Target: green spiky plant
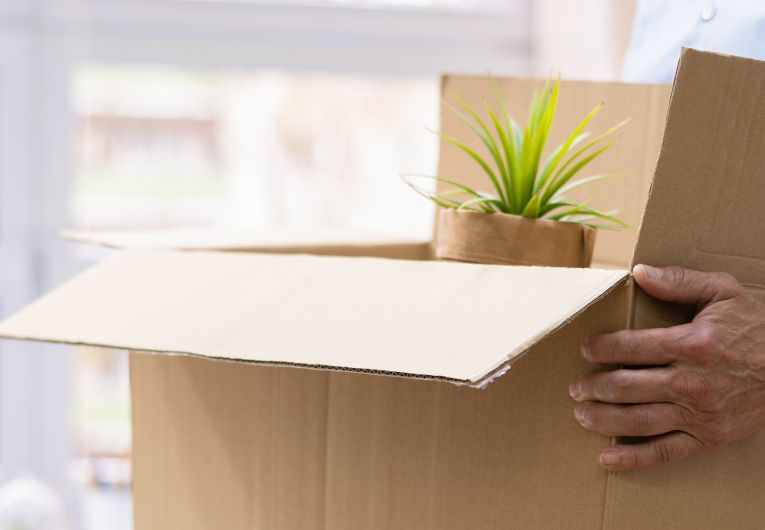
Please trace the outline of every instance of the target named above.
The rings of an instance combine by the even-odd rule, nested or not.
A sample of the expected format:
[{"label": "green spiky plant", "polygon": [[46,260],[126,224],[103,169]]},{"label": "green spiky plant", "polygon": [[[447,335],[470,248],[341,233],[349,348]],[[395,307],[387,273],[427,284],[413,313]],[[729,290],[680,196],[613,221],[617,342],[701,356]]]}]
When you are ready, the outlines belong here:
[{"label": "green spiky plant", "polygon": [[[617,174],[600,174],[576,178],[588,164],[605,152],[613,143],[612,135],[629,120],[624,121],[588,141],[589,135],[584,129],[601,109],[602,104],[597,105],[577,126],[563,143],[553,150],[544,161],[542,157],[554,119],[559,95],[560,79],[553,83],[549,78],[544,87],[533,95],[526,125],[522,128],[509,116],[504,100],[498,95],[499,113],[484,100],[483,104],[487,118],[482,118],[477,111],[461,99],[455,98],[460,108],[446,104],[480,139],[491,157],[489,161],[462,142],[448,135],[439,133],[444,140],[464,152],[480,166],[491,182],[493,193],[479,191],[456,181],[438,176],[414,175],[403,175],[405,182],[417,192],[444,208],[519,215],[528,218],[545,218],[558,221],[578,223],[596,228],[615,229],[628,226],[610,212],[600,211],[588,205],[590,201],[575,202],[566,198],[566,193],[585,184],[618,176]],[[432,192],[414,182],[418,178],[433,179],[449,186],[446,191]]]}]

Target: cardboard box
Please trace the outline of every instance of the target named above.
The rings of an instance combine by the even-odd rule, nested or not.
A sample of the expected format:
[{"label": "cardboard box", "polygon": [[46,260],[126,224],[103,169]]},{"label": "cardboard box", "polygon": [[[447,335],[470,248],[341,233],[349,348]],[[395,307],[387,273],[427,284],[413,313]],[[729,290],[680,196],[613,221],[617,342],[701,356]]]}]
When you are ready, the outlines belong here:
[{"label": "cardboard box", "polygon": [[[671,465],[629,473],[607,473],[596,465],[597,454],[613,440],[583,430],[573,418],[567,383],[591,368],[579,357],[579,344],[590,335],[619,329],[670,324],[684,318],[680,311],[648,299],[631,283],[627,270],[510,267],[383,259],[145,250],[123,252],[92,268],[0,325],[0,336],[184,355],[130,355],[133,402],[136,527],[140,530],[263,529],[500,529],[759,528],[765,516],[765,431],[716,452]],[[765,108],[761,104],[765,82],[765,63],[689,50],[684,51],[661,135],[668,93],[662,87],[564,82],[556,130],[565,130],[600,98],[608,101],[608,126],[628,114],[634,118],[608,162],[632,175],[620,186],[597,188],[599,202],[625,205],[627,219],[637,224],[655,162],[655,175],[631,260],[656,265],[676,264],[703,270],[728,270],[757,293],[765,283],[763,230]],[[628,263],[632,234],[627,232],[603,236],[595,251],[599,261],[614,266]],[[494,93],[489,81],[476,78],[449,78],[443,86],[473,102]],[[477,177],[473,168],[444,149],[440,161],[444,175]],[[516,115],[532,90],[532,81],[502,80],[502,91],[516,95]],[[443,115],[443,129],[468,139],[448,114]]]}]

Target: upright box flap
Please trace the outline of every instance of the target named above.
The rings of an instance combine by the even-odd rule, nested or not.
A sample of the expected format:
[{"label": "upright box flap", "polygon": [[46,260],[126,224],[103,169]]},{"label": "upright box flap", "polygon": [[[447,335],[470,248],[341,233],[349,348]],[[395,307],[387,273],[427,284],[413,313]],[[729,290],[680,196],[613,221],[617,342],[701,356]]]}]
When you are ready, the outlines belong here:
[{"label": "upright box flap", "polygon": [[679,63],[671,99],[663,141],[650,194],[632,261],[662,266],[673,264],[706,271],[718,270],[733,273],[741,282],[752,285],[765,285],[765,190],[765,62],[686,49]]},{"label": "upright box flap", "polygon": [[627,278],[626,271],[496,266],[358,258],[138,250],[122,252],[98,264],[0,324],[0,336],[14,338],[195,355],[232,360],[373,372],[474,383],[496,371]]}]

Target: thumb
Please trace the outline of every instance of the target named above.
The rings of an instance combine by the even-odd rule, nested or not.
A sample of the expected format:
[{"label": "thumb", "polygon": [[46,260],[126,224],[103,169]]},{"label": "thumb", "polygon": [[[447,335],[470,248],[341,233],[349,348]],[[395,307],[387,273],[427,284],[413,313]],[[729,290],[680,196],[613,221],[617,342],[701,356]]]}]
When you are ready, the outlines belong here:
[{"label": "thumb", "polygon": [[663,267],[659,268],[640,264],[633,267],[633,276],[640,287],[651,296],[660,300],[690,305],[705,306],[711,303],[731,298],[740,293],[741,285],[728,273],[709,273],[696,271],[676,266]]}]

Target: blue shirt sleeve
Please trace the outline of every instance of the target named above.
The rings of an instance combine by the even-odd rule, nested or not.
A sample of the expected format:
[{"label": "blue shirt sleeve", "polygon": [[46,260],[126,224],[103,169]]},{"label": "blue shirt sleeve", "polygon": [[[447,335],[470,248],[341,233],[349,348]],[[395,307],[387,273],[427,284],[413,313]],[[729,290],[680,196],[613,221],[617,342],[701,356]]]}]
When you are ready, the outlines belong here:
[{"label": "blue shirt sleeve", "polygon": [[704,50],[761,59],[765,59],[765,0],[731,0],[712,2],[705,0],[638,0],[631,42],[623,65],[623,78],[625,82],[671,83],[682,46]]}]

